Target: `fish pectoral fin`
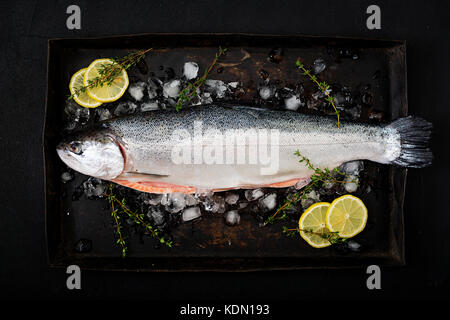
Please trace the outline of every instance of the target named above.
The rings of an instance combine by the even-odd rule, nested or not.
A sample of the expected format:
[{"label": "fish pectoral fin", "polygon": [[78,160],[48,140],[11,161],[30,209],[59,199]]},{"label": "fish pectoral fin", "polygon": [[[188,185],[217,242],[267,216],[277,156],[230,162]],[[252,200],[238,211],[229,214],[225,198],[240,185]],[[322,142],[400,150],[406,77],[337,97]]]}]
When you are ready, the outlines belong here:
[{"label": "fish pectoral fin", "polygon": [[182,193],[189,194],[195,193],[195,188],[190,186],[186,186],[176,185],[164,182],[150,181],[130,181],[123,178],[112,179],[111,181],[123,186],[131,188],[140,191],[150,193],[156,193],[160,194],[180,192]]},{"label": "fish pectoral fin", "polygon": [[151,179],[156,180],[160,178],[168,177],[170,175],[166,174],[144,173],[140,172],[124,172],[126,173],[122,173],[119,177],[116,178],[126,178],[127,180],[131,179],[135,179],[139,180],[143,179],[144,180]]}]

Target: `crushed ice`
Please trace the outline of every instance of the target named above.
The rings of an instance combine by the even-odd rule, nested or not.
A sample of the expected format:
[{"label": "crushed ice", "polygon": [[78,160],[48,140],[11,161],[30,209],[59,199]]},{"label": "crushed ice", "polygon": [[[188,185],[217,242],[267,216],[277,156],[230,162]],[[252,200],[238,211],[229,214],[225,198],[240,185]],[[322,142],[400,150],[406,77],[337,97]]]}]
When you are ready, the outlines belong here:
[{"label": "crushed ice", "polygon": [[115,116],[119,116],[130,115],[136,112],[137,108],[137,106],[135,103],[128,101],[120,103],[116,108],[115,107],[114,114]]},{"label": "crushed ice", "polygon": [[161,204],[165,207],[166,211],[170,212],[171,213],[175,213],[179,212],[185,208],[186,206],[185,195],[182,193],[177,192],[179,193],[172,193],[164,194],[161,200]]},{"label": "crushed ice", "polygon": [[190,207],[186,209],[185,209],[182,214],[182,220],[186,222],[197,218],[201,216],[201,211],[199,207]]},{"label": "crushed ice", "polygon": [[104,121],[112,118],[111,112],[107,109],[103,108],[96,108],[96,114],[98,117],[98,121]]},{"label": "crushed ice", "polygon": [[137,101],[141,101],[144,96],[144,91],[146,88],[146,83],[139,81],[129,86],[128,91],[132,98]]},{"label": "crushed ice", "polygon": [[193,62],[186,62],[184,65],[183,70],[183,74],[186,78],[187,80],[191,80],[196,78],[199,70],[199,67],[197,63]]},{"label": "crushed ice", "polygon": [[292,95],[291,97],[287,98],[284,100],[285,104],[285,108],[288,110],[295,111],[303,104],[299,97],[296,95]]},{"label": "crushed ice", "polygon": [[237,210],[232,210],[225,213],[225,222],[226,224],[231,226],[238,225],[240,222],[241,218]]},{"label": "crushed ice", "polygon": [[146,102],[141,105],[141,111],[143,112],[155,110],[159,109],[159,106],[157,102]]},{"label": "crushed ice", "polygon": [[245,196],[248,201],[251,201],[256,200],[264,196],[264,193],[262,189],[258,188],[259,189],[250,189],[245,191]]},{"label": "crushed ice", "polygon": [[210,79],[205,81],[206,89],[209,92],[214,94],[218,99],[224,98],[228,88],[227,87],[223,81],[219,80],[212,80]]},{"label": "crushed ice", "polygon": [[86,181],[83,182],[82,187],[85,195],[89,198],[102,198],[107,190],[107,184],[103,181],[99,179],[93,177],[89,177]]},{"label": "crushed ice", "polygon": [[164,97],[169,98],[177,98],[179,94],[180,90],[181,84],[180,80],[172,80],[163,84],[163,93]]},{"label": "crushed ice", "polygon": [[275,93],[275,89],[273,87],[269,86],[264,86],[259,89],[259,93],[260,97],[264,100],[270,99],[274,94]]}]

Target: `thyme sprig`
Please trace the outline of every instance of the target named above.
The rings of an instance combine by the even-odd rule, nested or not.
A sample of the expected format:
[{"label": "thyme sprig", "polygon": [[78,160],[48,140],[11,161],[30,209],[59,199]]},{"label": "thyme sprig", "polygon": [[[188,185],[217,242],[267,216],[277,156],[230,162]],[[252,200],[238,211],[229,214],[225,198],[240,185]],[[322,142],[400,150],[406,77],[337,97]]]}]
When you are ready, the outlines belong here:
[{"label": "thyme sprig", "polygon": [[188,102],[192,100],[197,94],[197,90],[205,83],[207,77],[213,68],[217,63],[221,57],[227,52],[227,48],[223,49],[220,45],[219,47],[219,51],[216,53],[215,58],[209,66],[205,71],[202,77],[198,79],[193,83],[188,82],[187,86],[179,93],[179,97],[176,106],[177,111],[181,110],[184,105]]},{"label": "thyme sprig", "polygon": [[82,93],[86,92],[87,88],[102,87],[105,85],[110,86],[113,82],[120,74],[123,70],[127,70],[132,67],[136,65],[144,58],[146,53],[154,49],[150,48],[148,49],[142,50],[131,53],[128,55],[121,58],[109,58],[114,62],[111,64],[102,64],[98,70],[99,75],[93,79],[88,80],[88,85],[86,85],[76,89],[73,94],[68,96],[67,100],[70,100]]},{"label": "thyme sprig", "polygon": [[314,234],[319,236],[324,239],[329,241],[331,245],[345,243],[347,240],[347,238],[342,238],[340,237],[338,232],[314,232],[313,229],[301,229],[297,228],[293,229],[290,229],[285,226],[283,226],[283,231],[282,231],[286,236],[290,237],[294,237],[297,235],[299,235],[300,231],[307,233]]},{"label": "thyme sprig", "polygon": [[160,231],[156,228],[152,226],[144,220],[144,214],[142,214],[132,210],[127,206],[125,198],[119,200],[113,192],[114,185],[110,183],[109,188],[109,193],[104,194],[109,202],[111,206],[112,213],[110,214],[113,216],[116,227],[116,234],[118,237],[117,244],[120,244],[122,248],[122,256],[125,257],[128,250],[126,246],[125,238],[123,236],[121,231],[122,227],[120,224],[120,218],[119,213],[126,214],[132,221],[138,225],[142,226],[152,237],[156,239],[161,243],[169,247],[173,247],[173,241],[166,239],[160,235]]},{"label": "thyme sprig", "polygon": [[[284,203],[280,205],[276,212],[265,221],[263,225],[272,224],[277,220],[283,220],[287,218],[287,215],[284,211],[288,210],[295,204],[302,199],[306,199],[306,196],[312,189],[326,186],[326,184],[330,182],[343,184],[351,182],[358,183],[357,179],[349,180],[340,180],[335,177],[340,176],[347,176],[346,174],[340,171],[337,167],[332,170],[328,169],[329,168],[322,169],[314,167],[314,166],[309,159],[300,154],[298,149],[294,154],[300,158],[298,163],[304,163],[313,173],[311,176],[311,182],[306,186],[299,192],[294,194],[290,197],[288,197]],[[283,211],[283,215],[279,216],[277,215]]]},{"label": "thyme sprig", "polygon": [[337,125],[339,128],[341,124],[340,121],[340,114],[336,107],[334,102],[334,98],[329,94],[330,88],[330,86],[324,81],[319,81],[316,75],[311,74],[311,71],[307,69],[301,61],[299,58],[296,62],[296,64],[297,68],[303,71],[303,75],[305,75],[309,77],[319,88],[326,96],[326,100],[330,106],[332,106],[337,117]]},{"label": "thyme sprig", "polygon": [[125,257],[128,250],[125,240],[124,236],[122,234],[121,229],[123,228],[120,222],[120,216],[118,216],[118,209],[115,209],[114,204],[114,202],[111,202],[111,206],[112,212],[111,210],[111,215],[114,219],[115,224],[116,228],[115,233],[118,238],[116,242],[116,243],[120,245],[122,250],[122,255],[123,259]]}]

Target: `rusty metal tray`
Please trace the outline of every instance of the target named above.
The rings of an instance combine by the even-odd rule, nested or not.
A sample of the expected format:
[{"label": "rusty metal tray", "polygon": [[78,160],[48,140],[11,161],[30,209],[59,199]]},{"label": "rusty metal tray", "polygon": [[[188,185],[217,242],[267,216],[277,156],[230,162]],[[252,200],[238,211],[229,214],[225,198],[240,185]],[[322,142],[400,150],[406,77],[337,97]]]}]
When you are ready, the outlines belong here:
[{"label": "rusty metal tray", "polygon": [[[75,263],[83,268],[102,270],[146,271],[231,271],[286,270],[306,268],[334,268],[364,266],[371,264],[388,265],[405,265],[404,248],[403,205],[407,169],[365,162],[365,171],[376,180],[371,182],[372,192],[357,192],[369,209],[369,220],[365,231],[357,236],[364,249],[359,252],[341,252],[333,248],[313,249],[302,240],[288,238],[282,233],[280,223],[261,228],[253,216],[243,214],[240,226],[230,228],[225,225],[221,214],[203,215],[201,219],[182,224],[172,233],[177,245],[172,248],[155,248],[155,240],[136,234],[129,238],[130,255],[123,259],[115,243],[113,229],[106,201],[81,199],[73,202],[70,196],[77,184],[87,177],[77,173],[74,184],[64,185],[60,178],[63,166],[55,151],[62,127],[62,111],[68,92],[67,87],[71,74],[96,58],[125,55],[129,49],[155,48],[146,58],[150,71],[158,72],[159,66],[169,65],[179,73],[186,59],[195,59],[202,68],[208,65],[220,46],[228,48],[226,63],[241,62],[244,52],[250,53],[250,58],[234,66],[222,68],[221,72],[214,71],[209,78],[227,81],[240,81],[244,90],[238,101],[249,104],[265,104],[257,96],[257,87],[262,82],[261,69],[282,85],[293,86],[301,82],[307,91],[313,88],[294,66],[298,56],[310,65],[317,56],[333,62],[320,77],[330,83],[344,84],[352,88],[370,85],[373,98],[371,109],[383,114],[381,122],[386,122],[407,114],[405,41],[289,35],[208,34],[142,34],[88,39],[51,39],[48,44],[48,65],[47,94],[43,143],[45,164],[46,230],[49,266],[62,267]],[[81,237],[92,240],[92,249],[86,253],[80,253],[73,249],[75,244]],[[282,48],[284,61],[273,63],[268,57],[273,48]],[[130,76],[131,81],[149,76],[131,71]],[[360,121],[370,121],[367,112],[363,111]]]}]

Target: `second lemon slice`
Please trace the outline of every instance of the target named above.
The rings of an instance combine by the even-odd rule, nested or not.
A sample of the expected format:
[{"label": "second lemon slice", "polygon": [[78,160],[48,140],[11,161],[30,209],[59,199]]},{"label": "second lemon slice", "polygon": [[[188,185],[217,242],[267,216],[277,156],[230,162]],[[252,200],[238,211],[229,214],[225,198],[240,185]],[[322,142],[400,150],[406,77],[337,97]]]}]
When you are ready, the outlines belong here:
[{"label": "second lemon slice", "polygon": [[[115,62],[110,59],[97,59],[90,64],[85,73],[83,81],[84,86],[88,87],[86,91],[89,96],[94,99],[101,102],[110,102],[115,101],[123,95],[127,89],[129,84],[128,76],[126,71],[118,65],[114,66]],[[101,85],[92,86],[91,84],[101,77],[112,73],[111,67],[115,68],[117,74],[111,82],[107,81]]]},{"label": "second lemon slice", "polygon": [[[91,108],[99,107],[102,103],[90,97],[87,93],[80,90],[83,86],[83,79],[86,69],[86,67],[76,72],[72,77],[69,84],[69,88],[74,100],[79,104],[84,107]],[[80,93],[76,94],[77,90]]]},{"label": "second lemon slice", "polygon": [[361,199],[351,195],[344,195],[334,200],[331,204],[327,211],[326,218],[326,224],[330,231],[339,233],[337,234],[342,238],[347,238],[352,237],[361,232],[365,227],[368,216],[368,211]]},{"label": "second lemon slice", "polygon": [[326,225],[326,214],[329,207],[330,203],[323,202],[319,202],[310,206],[302,215],[299,220],[299,224],[300,236],[312,246],[316,248],[322,248],[327,247],[331,245],[330,241],[322,237],[321,235],[325,235],[329,233],[329,231]]}]

